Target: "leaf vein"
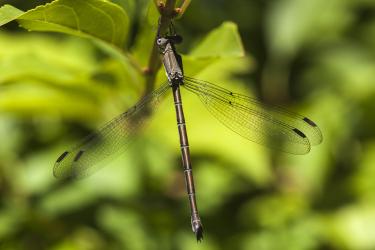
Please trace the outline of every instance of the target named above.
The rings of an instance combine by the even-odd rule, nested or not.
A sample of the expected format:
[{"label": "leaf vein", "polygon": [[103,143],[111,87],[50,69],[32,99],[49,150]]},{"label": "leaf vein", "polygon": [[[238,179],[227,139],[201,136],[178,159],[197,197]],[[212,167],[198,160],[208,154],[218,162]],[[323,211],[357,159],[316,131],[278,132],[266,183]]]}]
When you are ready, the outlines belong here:
[{"label": "leaf vein", "polygon": [[93,5],[89,3],[86,4],[88,5],[92,8],[98,11],[99,12],[100,12],[109,19],[112,25],[112,36],[111,41],[112,43],[116,43],[115,34],[115,24],[113,18],[105,12],[99,8],[98,8]]}]

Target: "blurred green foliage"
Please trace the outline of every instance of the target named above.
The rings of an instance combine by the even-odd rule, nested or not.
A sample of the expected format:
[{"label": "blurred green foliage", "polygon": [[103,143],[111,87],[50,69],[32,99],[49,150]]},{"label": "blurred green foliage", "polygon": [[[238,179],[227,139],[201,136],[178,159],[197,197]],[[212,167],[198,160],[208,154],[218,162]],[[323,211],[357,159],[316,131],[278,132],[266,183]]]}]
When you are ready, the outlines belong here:
[{"label": "blurred green foliage", "polygon": [[[192,1],[184,14],[175,24],[185,41],[178,49],[182,51],[186,75],[213,82],[237,92],[257,96],[268,103],[284,105],[313,119],[322,129],[325,141],[306,156],[294,156],[272,151],[245,140],[228,130],[214,119],[195,96],[183,91],[183,96],[198,196],[198,202],[205,231],[205,240],[198,245],[190,228],[189,211],[182,172],[172,99],[167,98],[132,147],[123,155],[87,179],[75,183],[53,179],[52,166],[61,152],[136,102],[144,92],[145,81],[142,69],[147,66],[155,35],[158,13],[152,0],[115,0],[111,2],[99,0],[63,0],[44,6],[45,1],[0,0],[0,24],[4,24],[0,32],[0,208],[0,249],[164,249],[198,249],[289,250],[332,249],[375,250],[375,115],[375,83],[375,2],[371,0],[279,0],[275,1],[219,0]],[[59,33],[24,32],[12,19],[17,19],[20,26],[32,31],[54,31]],[[165,81],[164,71],[159,70],[156,84]]]}]

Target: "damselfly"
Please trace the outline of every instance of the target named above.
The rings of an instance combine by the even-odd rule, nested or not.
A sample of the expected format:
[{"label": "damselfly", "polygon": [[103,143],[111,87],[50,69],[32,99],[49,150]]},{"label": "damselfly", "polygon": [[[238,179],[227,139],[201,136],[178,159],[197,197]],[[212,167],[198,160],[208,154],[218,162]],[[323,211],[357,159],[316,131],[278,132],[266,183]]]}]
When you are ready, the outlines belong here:
[{"label": "damselfly", "polygon": [[248,96],[232,92],[224,88],[208,82],[184,76],[181,56],[176,52],[175,45],[183,40],[171,29],[168,33],[162,36],[158,33],[156,42],[159,49],[166,73],[168,81],[142,99],[134,106],[105,125],[97,132],[89,136],[81,143],[69,150],[64,152],[57,160],[54,167],[54,176],[61,178],[81,178],[92,172],[107,157],[126,148],[135,134],[142,126],[147,118],[149,113],[155,110],[163,96],[171,89],[173,94],[176,113],[184,173],[191,211],[191,221],[192,229],[199,241],[203,238],[203,229],[196,203],[194,183],[190,157],[190,153],[180,90],[180,86],[197,95],[207,109],[221,122],[230,129],[247,139],[254,142],[292,154],[305,154],[309,152],[311,147],[322,143],[322,134],[317,125],[311,120],[305,117],[278,107],[266,105]]}]

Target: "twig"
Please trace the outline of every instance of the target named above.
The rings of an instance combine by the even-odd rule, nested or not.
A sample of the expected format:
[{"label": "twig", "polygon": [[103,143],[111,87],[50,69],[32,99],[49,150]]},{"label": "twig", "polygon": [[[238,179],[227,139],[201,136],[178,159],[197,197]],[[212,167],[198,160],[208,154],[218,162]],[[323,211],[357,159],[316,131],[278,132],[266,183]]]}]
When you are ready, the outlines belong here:
[{"label": "twig", "polygon": [[175,10],[178,12],[178,17],[181,17],[186,10],[189,5],[191,1],[192,0],[184,0],[180,7]]}]

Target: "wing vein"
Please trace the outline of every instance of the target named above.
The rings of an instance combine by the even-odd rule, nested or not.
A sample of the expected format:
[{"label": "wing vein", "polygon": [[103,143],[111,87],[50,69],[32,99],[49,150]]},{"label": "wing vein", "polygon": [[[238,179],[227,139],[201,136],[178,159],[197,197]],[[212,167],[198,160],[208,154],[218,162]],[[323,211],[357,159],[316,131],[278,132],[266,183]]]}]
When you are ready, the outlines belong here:
[{"label": "wing vein", "polygon": [[281,107],[266,105],[256,99],[240,94],[232,92],[226,89],[208,82],[199,80],[185,76],[184,87],[198,96],[207,109],[223,124],[233,131],[247,139],[266,146],[294,154],[304,154],[310,151],[310,145],[316,145],[322,142],[322,136],[320,130],[316,124],[309,119],[301,115],[289,111]]},{"label": "wing vein", "polygon": [[160,87],[143,98],[135,105],[125,112],[116,117],[103,126],[102,128],[88,136],[79,144],[61,155],[56,162],[54,168],[54,175],[58,178],[81,178],[86,176],[97,170],[108,157],[110,155],[123,152],[132,141],[136,132],[140,130],[148,119],[149,113],[155,111],[161,99],[169,88],[169,84],[165,83]]}]

